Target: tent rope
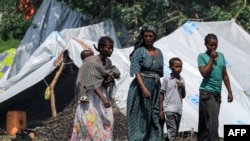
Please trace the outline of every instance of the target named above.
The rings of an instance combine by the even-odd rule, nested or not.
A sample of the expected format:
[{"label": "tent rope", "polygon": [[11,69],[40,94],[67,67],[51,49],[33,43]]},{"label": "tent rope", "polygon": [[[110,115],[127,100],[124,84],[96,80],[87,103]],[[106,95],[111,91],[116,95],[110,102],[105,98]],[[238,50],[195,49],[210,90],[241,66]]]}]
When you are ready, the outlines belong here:
[{"label": "tent rope", "polygon": [[75,63],[73,62],[66,62],[68,63],[63,63],[64,65],[73,64]]},{"label": "tent rope", "polygon": [[49,85],[45,79],[42,80],[45,82],[46,86],[50,86]]}]

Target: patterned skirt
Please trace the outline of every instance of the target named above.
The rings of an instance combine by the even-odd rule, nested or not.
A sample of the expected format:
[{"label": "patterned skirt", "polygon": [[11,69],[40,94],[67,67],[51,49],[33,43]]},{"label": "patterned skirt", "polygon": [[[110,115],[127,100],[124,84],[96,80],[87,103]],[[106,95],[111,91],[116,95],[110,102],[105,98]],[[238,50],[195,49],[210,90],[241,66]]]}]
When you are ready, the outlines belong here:
[{"label": "patterned skirt", "polygon": [[[75,114],[73,130],[71,138],[71,141],[112,141],[113,139],[113,127],[114,119],[113,114],[112,107],[108,108],[104,108],[103,103],[100,99],[94,92],[93,90],[87,93],[89,100],[88,102],[82,102],[77,105],[76,113]],[[103,95],[107,96],[106,95],[106,90],[103,88],[101,88]]]}]

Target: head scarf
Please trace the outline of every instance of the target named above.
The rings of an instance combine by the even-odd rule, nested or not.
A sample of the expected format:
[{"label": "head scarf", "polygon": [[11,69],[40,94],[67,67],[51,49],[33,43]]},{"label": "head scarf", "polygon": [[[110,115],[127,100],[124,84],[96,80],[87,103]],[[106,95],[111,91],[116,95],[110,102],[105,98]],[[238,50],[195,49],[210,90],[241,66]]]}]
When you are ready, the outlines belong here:
[{"label": "head scarf", "polygon": [[134,45],[134,50],[131,52],[130,57],[130,59],[136,49],[140,47],[144,46],[144,42],[143,35],[145,31],[152,31],[153,32],[155,36],[155,41],[156,39],[156,28],[152,25],[147,25],[143,26],[140,30],[140,33],[136,40],[135,44]]},{"label": "head scarf", "polygon": [[134,46],[135,46],[135,49],[139,48],[137,47],[141,47],[145,44],[144,43],[143,35],[145,31],[152,31],[154,33],[155,37],[156,40],[156,28],[152,25],[146,25],[142,27],[140,32],[139,36],[138,36]]},{"label": "head scarf", "polygon": [[145,26],[142,28],[143,32],[148,31],[152,31],[156,36],[156,28],[152,25],[147,25],[149,26]]}]

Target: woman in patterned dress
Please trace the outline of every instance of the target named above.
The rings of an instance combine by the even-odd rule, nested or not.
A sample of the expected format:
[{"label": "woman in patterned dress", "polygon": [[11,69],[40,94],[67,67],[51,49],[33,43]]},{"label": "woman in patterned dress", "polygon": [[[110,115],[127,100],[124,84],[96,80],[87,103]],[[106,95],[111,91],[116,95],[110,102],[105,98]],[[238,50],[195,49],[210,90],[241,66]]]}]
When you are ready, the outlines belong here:
[{"label": "woman in patterned dress", "polygon": [[[113,72],[113,68],[111,60],[107,57],[110,57],[113,51],[113,47],[114,43],[110,37],[105,36],[101,37],[98,43],[98,48],[95,49],[100,52],[98,55],[92,56],[85,58],[83,63],[79,70],[79,72],[77,80],[78,80],[77,84],[80,84],[79,99],[76,110],[74,121],[73,132],[72,131],[71,141],[113,141],[113,124],[114,122],[113,113],[110,100],[111,100],[109,94],[111,93],[108,91],[113,89],[108,88],[114,80],[116,78],[118,78],[120,73],[118,69],[115,69],[116,72]],[[88,99],[87,101],[81,99],[83,95],[87,95]]]},{"label": "woman in patterned dress", "polygon": [[128,93],[127,102],[127,118],[128,140],[131,141],[159,141],[163,139],[163,126],[164,122],[159,119],[159,101],[160,79],[163,75],[163,56],[161,50],[153,46],[156,39],[156,29],[152,26],[148,26],[143,28],[139,37],[135,45],[135,50],[131,53],[130,58],[131,63],[130,68],[130,75],[133,76],[135,75],[135,79],[131,82]]}]

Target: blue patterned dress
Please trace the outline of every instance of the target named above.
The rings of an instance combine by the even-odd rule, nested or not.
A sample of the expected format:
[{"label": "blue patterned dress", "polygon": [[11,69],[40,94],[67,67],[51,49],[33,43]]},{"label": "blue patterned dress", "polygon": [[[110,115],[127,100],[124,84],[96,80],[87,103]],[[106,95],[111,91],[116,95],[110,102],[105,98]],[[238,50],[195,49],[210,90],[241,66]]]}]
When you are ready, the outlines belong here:
[{"label": "blue patterned dress", "polygon": [[[161,141],[163,138],[163,126],[164,122],[159,120],[159,91],[161,86],[160,81],[156,81],[157,79],[152,77],[148,77],[142,76],[143,81],[145,85],[151,93],[151,99],[144,98],[140,87],[136,79],[136,78],[131,82],[130,87],[128,92],[127,103],[127,118],[128,140],[131,141]],[[163,56],[161,50],[157,48],[158,55],[154,57],[149,55],[147,51],[144,47],[139,47],[141,48],[136,49],[132,57],[131,56],[130,75],[132,76],[143,71],[156,72],[161,78],[163,75]]]}]

